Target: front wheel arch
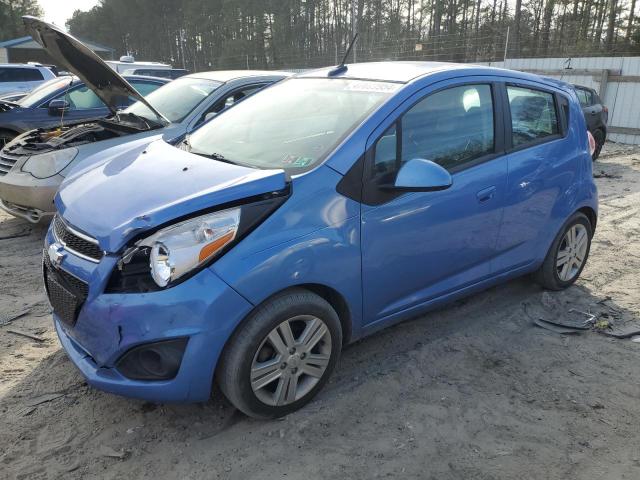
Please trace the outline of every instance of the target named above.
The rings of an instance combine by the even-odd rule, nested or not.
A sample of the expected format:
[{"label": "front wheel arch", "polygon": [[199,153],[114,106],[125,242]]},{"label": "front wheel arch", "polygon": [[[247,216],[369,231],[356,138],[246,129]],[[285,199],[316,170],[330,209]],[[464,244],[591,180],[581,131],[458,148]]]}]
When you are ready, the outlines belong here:
[{"label": "front wheel arch", "polygon": [[[228,340],[222,352],[214,373],[214,382],[234,406],[250,416],[258,418],[273,418],[282,416],[301,407],[309,401],[322,389],[333,369],[340,355],[342,340],[341,324],[336,312],[326,300],[310,290],[296,286],[274,294],[252,310],[238,326]],[[261,338],[265,339],[269,329],[290,315],[295,319],[302,316],[315,316],[322,321],[331,333],[331,338],[338,341],[330,352],[331,357],[324,373],[319,382],[312,386],[310,391],[291,403],[272,405],[261,400],[255,390],[251,394],[249,383],[245,382],[251,367],[249,363],[252,357],[246,354],[253,352]],[[294,361],[298,362],[305,358],[305,352],[296,360],[290,358],[284,362]],[[299,363],[291,363],[291,369],[294,375]],[[295,349],[289,351],[293,358],[295,353]],[[286,362],[282,368],[288,369]]]},{"label": "front wheel arch", "polygon": [[252,312],[275,297],[297,289],[302,289],[307,290],[319,296],[329,303],[338,315],[341,324],[343,341],[343,345],[348,345],[351,341],[353,330],[353,316],[348,303],[343,295],[335,289],[324,284],[314,283],[305,283],[301,284],[292,285],[273,293],[255,305],[253,309],[245,316],[245,319],[236,326],[231,334],[232,335],[239,329]]}]

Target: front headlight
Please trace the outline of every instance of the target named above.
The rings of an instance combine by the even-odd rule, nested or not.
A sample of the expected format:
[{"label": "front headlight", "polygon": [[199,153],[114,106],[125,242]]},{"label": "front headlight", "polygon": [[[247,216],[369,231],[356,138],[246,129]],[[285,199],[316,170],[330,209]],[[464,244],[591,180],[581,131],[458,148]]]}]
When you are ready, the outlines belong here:
[{"label": "front headlight", "polygon": [[145,293],[173,287],[209,265],[251,232],[285,202],[290,192],[289,186],[285,189],[267,194],[239,206],[199,216],[161,229],[146,237],[139,237],[131,242],[123,251],[113,271],[106,288],[106,293]]},{"label": "front headlight", "polygon": [[30,174],[36,178],[43,179],[51,177],[59,173],[71,163],[78,153],[78,149],[73,147],[59,150],[54,150],[46,153],[34,155],[29,158],[22,167],[22,171]]},{"label": "front headlight", "polygon": [[164,287],[211,259],[235,239],[240,225],[241,209],[238,207],[194,218],[163,229],[138,243],[138,248],[150,247],[150,254],[149,258],[152,278],[158,286]]}]

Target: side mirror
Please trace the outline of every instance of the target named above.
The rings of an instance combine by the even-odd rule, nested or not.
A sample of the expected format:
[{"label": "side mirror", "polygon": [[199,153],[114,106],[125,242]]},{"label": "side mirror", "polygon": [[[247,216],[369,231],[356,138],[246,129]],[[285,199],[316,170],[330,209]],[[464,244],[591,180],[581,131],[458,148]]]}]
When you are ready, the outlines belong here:
[{"label": "side mirror", "polygon": [[48,110],[49,114],[53,116],[57,116],[64,112],[69,111],[69,104],[66,100],[60,99],[56,99],[49,102],[48,106]]},{"label": "side mirror", "polygon": [[402,190],[415,191],[435,191],[447,189],[452,185],[452,178],[450,174],[446,169],[432,161],[418,158],[407,161],[400,169],[397,175],[393,188]]},{"label": "side mirror", "polygon": [[206,114],[204,118],[204,122],[206,122],[217,116],[219,114],[216,112],[210,112]]}]

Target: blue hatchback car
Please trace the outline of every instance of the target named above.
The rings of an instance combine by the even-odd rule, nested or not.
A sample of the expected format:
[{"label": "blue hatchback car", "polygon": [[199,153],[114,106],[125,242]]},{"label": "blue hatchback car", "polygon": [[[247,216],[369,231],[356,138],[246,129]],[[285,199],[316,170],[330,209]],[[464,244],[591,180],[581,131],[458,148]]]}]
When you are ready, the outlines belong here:
[{"label": "blue hatchback car", "polygon": [[334,367],[344,344],[441,304],[530,272],[547,289],[564,289],[576,281],[586,262],[597,219],[597,192],[593,181],[586,124],[573,88],[565,83],[513,71],[451,63],[363,63],[302,73],[254,95],[198,129],[178,148],[158,141],[109,159],[64,185],[55,200],[59,211],[47,234],[43,258],[45,282],[61,344],[91,385],[114,393],[158,402],[207,401],[214,381],[237,408],[254,417],[279,417],[301,407],[321,389]]}]

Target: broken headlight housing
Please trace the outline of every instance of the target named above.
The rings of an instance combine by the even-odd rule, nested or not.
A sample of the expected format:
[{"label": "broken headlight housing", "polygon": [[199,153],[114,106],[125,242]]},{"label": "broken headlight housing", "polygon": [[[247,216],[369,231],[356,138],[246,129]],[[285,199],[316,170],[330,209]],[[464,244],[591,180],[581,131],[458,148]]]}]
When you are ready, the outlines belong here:
[{"label": "broken headlight housing", "polygon": [[286,200],[286,192],[276,192],[251,203],[227,208],[195,217],[161,228],[152,234],[138,240],[125,250],[110,278],[106,293],[134,293],[154,291],[171,287],[183,281],[212,263],[262,222]]},{"label": "broken headlight housing", "polygon": [[150,248],[150,265],[152,278],[159,287],[164,287],[198,267],[213,257],[234,240],[237,234],[240,222],[241,209],[237,207],[187,220],[163,229],[140,242],[137,246]]}]

